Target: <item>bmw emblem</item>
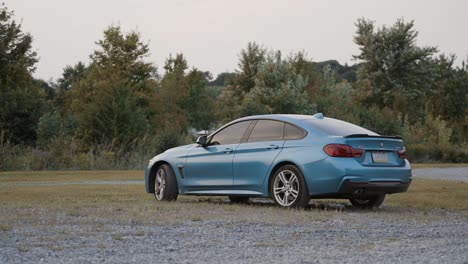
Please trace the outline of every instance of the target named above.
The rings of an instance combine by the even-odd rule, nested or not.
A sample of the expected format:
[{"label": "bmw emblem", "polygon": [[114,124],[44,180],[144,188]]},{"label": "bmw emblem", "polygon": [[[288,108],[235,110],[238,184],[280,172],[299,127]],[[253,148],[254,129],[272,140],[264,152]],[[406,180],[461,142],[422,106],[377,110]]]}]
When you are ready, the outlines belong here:
[{"label": "bmw emblem", "polygon": [[384,143],[382,141],[380,144],[380,148],[383,148],[384,147]]}]

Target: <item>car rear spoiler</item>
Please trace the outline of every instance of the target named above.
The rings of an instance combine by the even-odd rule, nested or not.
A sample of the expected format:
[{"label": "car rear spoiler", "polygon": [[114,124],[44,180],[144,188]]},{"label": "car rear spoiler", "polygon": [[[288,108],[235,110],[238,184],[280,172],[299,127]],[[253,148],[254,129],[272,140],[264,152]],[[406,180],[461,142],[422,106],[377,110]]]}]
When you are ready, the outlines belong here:
[{"label": "car rear spoiler", "polygon": [[363,137],[376,138],[380,138],[397,139],[402,139],[402,137],[398,135],[392,136],[377,135],[359,134],[353,134],[349,135],[343,137],[345,138],[358,138]]}]

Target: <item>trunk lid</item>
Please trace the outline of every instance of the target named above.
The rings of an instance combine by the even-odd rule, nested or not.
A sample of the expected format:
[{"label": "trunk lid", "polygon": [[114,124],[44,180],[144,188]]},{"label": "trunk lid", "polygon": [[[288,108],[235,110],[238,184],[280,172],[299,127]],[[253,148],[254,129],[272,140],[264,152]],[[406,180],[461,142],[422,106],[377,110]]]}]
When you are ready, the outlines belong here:
[{"label": "trunk lid", "polygon": [[362,157],[356,159],[364,166],[384,167],[401,166],[404,164],[404,159],[401,159],[398,155],[398,151],[403,150],[404,146],[402,139],[398,136],[384,136],[360,134],[352,134],[344,137],[347,144],[354,148],[361,149],[365,151]]}]

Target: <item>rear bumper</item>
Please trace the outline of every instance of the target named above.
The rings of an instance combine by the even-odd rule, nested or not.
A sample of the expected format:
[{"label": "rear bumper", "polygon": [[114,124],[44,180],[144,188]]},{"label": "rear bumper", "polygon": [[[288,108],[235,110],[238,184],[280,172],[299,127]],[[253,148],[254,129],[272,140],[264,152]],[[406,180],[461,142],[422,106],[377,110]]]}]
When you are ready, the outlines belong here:
[{"label": "rear bumper", "polygon": [[355,185],[367,185],[366,189],[370,191],[378,190],[385,193],[406,192],[405,185],[409,185],[412,179],[412,173],[410,164],[407,160],[400,166],[383,166],[379,167],[367,166],[362,166],[359,162],[354,159],[336,158],[329,157],[314,163],[307,164],[301,168],[305,176],[310,195],[314,197],[336,194],[345,195],[349,189],[353,189]]},{"label": "rear bumper", "polygon": [[313,195],[312,198],[357,198],[371,196],[381,194],[388,194],[406,192],[410,186],[411,180],[409,182],[393,181],[385,181],[363,182],[353,182],[349,180],[344,180],[339,188],[338,192],[334,193],[327,194]]},{"label": "rear bumper", "polygon": [[411,182],[397,182],[393,181],[385,182],[387,181],[377,182],[352,182],[346,179],[341,186],[338,192],[342,194],[356,196],[362,196],[385,193],[386,194],[406,192],[408,189]]}]

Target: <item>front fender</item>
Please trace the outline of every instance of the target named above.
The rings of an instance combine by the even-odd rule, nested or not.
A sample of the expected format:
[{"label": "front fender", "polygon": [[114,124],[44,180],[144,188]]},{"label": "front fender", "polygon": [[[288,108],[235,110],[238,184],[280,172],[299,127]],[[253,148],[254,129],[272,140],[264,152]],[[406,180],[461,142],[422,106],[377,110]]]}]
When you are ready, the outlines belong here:
[{"label": "front fender", "polygon": [[187,151],[178,149],[181,151],[164,152],[152,158],[149,162],[145,168],[145,184],[147,193],[154,193],[154,177],[151,176],[154,175],[156,169],[162,164],[166,164],[170,165],[176,177],[177,185],[179,189],[179,193],[182,193],[183,183],[183,176],[180,172],[179,168],[183,169],[185,165]]}]

